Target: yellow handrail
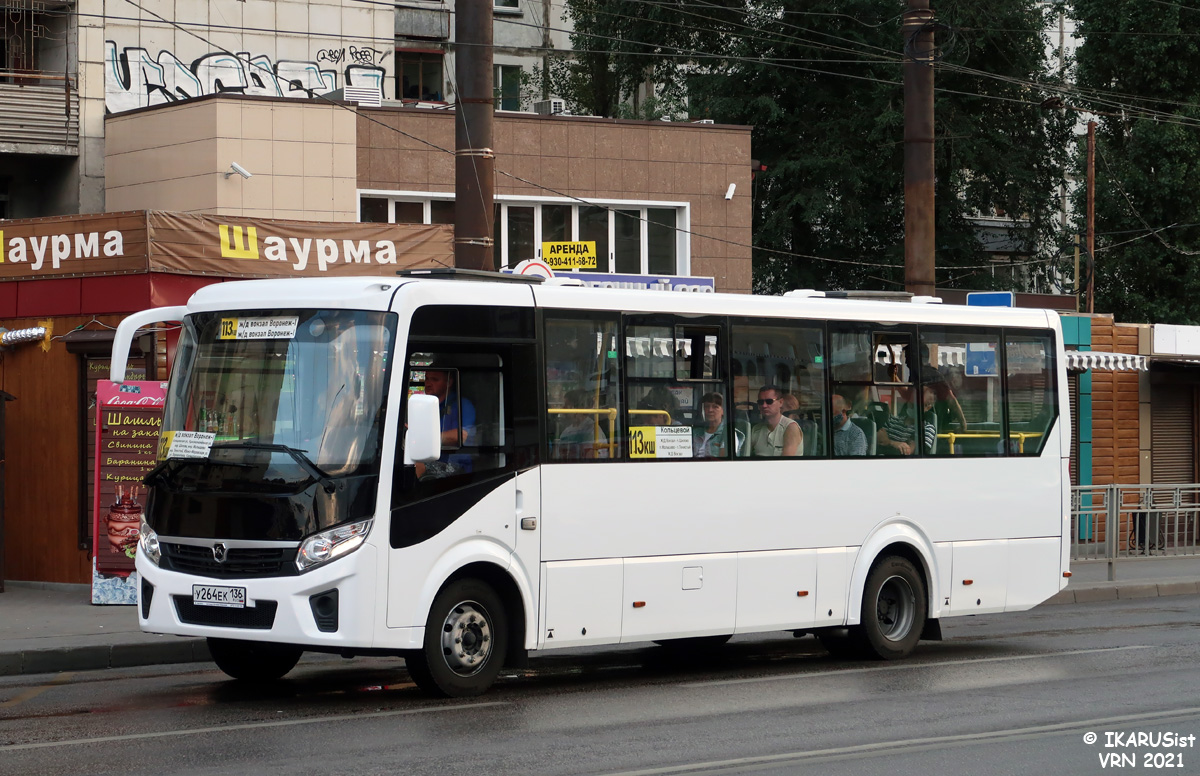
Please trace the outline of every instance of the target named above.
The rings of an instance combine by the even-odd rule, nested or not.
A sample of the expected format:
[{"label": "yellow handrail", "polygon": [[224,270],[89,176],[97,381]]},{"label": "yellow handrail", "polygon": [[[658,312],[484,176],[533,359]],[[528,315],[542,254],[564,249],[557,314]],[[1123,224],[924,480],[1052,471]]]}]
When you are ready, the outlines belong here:
[{"label": "yellow handrail", "polygon": [[[955,441],[959,439],[1001,439],[1001,432],[986,432],[964,433],[949,432],[937,434],[939,439],[947,439],[949,443],[949,454],[954,455]],[[1024,454],[1024,444],[1026,439],[1043,436],[1045,432],[1009,432],[1009,439],[1018,438],[1019,445],[1018,450],[1019,454]]]},{"label": "yellow handrail", "polygon": [[666,410],[656,409],[628,409],[628,413],[632,415],[636,414],[647,415],[665,415],[667,419],[667,425],[671,425],[673,422],[670,415]]},{"label": "yellow handrail", "polygon": [[[614,439],[617,410],[613,408],[601,408],[597,409],[581,408],[550,408],[547,413],[553,415],[594,415],[593,457],[595,457],[595,451],[599,448],[607,448],[610,458],[615,458],[616,450],[616,444]],[[600,415],[607,415],[609,429],[607,442],[598,444],[595,441],[600,431]]]}]

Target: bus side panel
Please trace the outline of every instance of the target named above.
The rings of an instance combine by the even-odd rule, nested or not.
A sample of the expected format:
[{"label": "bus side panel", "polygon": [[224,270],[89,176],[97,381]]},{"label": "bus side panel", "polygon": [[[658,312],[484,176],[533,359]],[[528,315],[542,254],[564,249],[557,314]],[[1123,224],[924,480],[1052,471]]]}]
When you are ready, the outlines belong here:
[{"label": "bus side panel", "polygon": [[851,604],[848,591],[857,548],[825,548],[817,551],[817,589],[816,614],[813,625],[818,626],[841,625],[847,623],[848,609],[856,618],[859,608],[857,602]]},{"label": "bus side panel", "polygon": [[735,633],[749,633],[811,626],[815,621],[817,594],[817,554],[815,550],[795,550],[791,551],[745,553],[738,554],[737,608]]},{"label": "bus side panel", "polygon": [[1056,537],[1037,539],[1015,539],[1009,541],[1008,555],[1009,563],[1005,611],[1022,611],[1033,607],[1056,594],[1060,589],[1063,578],[1057,568],[1062,540]]},{"label": "bus side panel", "polygon": [[623,561],[619,559],[558,562],[542,564],[543,610],[540,617],[546,625],[539,636],[540,648],[547,649],[616,643],[620,640],[623,607],[622,600]]},{"label": "bus side panel", "polygon": [[953,549],[953,572],[950,593],[950,612],[951,616],[1000,612],[1005,611],[1007,590],[1010,580],[1010,541],[1002,539],[993,541],[955,542]]},{"label": "bus side panel", "polygon": [[542,559],[547,561],[861,546],[883,524],[903,514],[930,542],[969,541],[1008,538],[1056,537],[1062,534],[1062,471],[1059,456],[1052,454],[1043,457],[903,459],[671,461],[603,463],[549,463],[542,468]]},{"label": "bus side panel", "polygon": [[734,630],[737,592],[737,555],[723,554],[642,558],[626,558],[624,562],[624,593],[621,642],[625,643],[663,638],[732,634]]},{"label": "bus side panel", "polygon": [[[432,601],[448,577],[460,568],[472,562],[488,562],[508,571],[512,563],[512,540],[516,516],[516,478],[510,478],[479,501],[446,528],[428,540],[409,547],[389,549],[387,624],[389,628],[423,627]],[[439,508],[438,499],[430,499],[427,508],[434,511]],[[529,585],[518,578],[518,585],[528,591]]]}]

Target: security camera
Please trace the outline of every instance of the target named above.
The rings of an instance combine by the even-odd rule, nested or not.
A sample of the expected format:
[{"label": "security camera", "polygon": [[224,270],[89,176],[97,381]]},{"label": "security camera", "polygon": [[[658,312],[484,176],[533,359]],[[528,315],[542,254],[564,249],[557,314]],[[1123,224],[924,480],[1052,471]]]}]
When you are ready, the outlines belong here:
[{"label": "security camera", "polygon": [[732,200],[735,191],[736,185],[735,183],[730,183],[724,197],[725,200]]},{"label": "security camera", "polygon": [[224,175],[225,178],[229,178],[235,172],[245,179],[248,179],[252,177],[252,173],[234,161],[231,165],[232,172],[226,172]]}]

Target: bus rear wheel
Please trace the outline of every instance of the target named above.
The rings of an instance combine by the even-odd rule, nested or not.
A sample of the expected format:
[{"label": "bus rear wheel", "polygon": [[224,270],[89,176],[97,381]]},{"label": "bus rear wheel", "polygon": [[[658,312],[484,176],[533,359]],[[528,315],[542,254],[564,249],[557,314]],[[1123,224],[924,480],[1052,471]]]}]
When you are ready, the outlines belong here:
[{"label": "bus rear wheel", "polygon": [[282,678],[297,664],[304,651],[298,647],[262,642],[214,638],[208,638],[207,643],[212,659],[221,670],[234,679],[251,682],[269,682]]},{"label": "bus rear wheel", "polygon": [[480,695],[493,684],[502,667],[507,648],[508,636],[506,614],[501,598],[486,584],[476,579],[459,579],[447,585],[435,599],[426,624],[423,649],[406,655],[406,666],[413,681],[426,693],[442,697],[468,697]]},{"label": "bus rear wheel", "polygon": [[868,656],[886,660],[899,659],[911,654],[920,639],[927,615],[927,599],[923,577],[908,559],[898,556],[888,556],[877,562],[867,576],[862,603],[860,625],[850,629],[850,634],[857,647]]}]

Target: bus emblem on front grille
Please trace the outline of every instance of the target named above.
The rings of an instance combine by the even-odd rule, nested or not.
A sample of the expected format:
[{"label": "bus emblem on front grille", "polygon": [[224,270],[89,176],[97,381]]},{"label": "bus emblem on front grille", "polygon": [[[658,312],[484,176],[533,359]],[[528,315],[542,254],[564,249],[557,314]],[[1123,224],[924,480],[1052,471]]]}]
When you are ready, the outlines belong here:
[{"label": "bus emblem on front grille", "polygon": [[214,559],[218,563],[224,563],[227,557],[227,549],[224,543],[215,543],[212,549]]}]

